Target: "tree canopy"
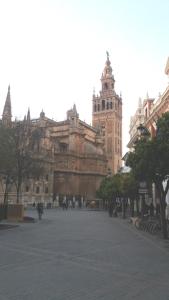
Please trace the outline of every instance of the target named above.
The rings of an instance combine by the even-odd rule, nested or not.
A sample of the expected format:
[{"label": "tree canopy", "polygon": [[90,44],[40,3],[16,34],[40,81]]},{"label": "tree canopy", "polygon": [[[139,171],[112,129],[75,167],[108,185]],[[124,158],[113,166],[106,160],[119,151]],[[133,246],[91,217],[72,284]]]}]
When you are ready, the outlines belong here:
[{"label": "tree canopy", "polygon": [[165,210],[166,204],[165,200],[169,187],[169,112],[164,114],[159,118],[156,125],[157,127],[157,132],[156,136],[151,139],[147,138],[142,138],[136,143],[135,147],[134,152],[129,153],[126,163],[126,165],[130,166],[134,175],[137,180],[142,181],[144,180],[148,182],[155,183],[159,195],[161,195],[160,199],[161,213],[163,229],[163,233],[165,238],[167,237],[166,223],[165,216]]},{"label": "tree canopy", "polygon": [[101,183],[100,187],[97,193],[97,195],[101,198],[105,200],[112,200],[113,197],[130,197],[132,198],[136,196],[138,186],[137,182],[133,176],[132,173],[118,173],[113,176],[105,178]]}]

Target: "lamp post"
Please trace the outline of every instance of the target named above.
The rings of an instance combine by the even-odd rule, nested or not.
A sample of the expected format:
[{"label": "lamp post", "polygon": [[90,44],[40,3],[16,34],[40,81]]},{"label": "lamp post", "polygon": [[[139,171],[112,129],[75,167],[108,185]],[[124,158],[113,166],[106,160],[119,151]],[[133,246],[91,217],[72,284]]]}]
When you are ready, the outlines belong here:
[{"label": "lamp post", "polygon": [[[147,183],[145,182],[140,182],[139,185],[139,195],[141,199],[141,217],[144,217],[145,211],[145,202],[146,194],[148,194]],[[139,135],[139,140],[145,140],[145,141],[150,137],[150,133],[149,131],[144,125],[140,123],[141,124],[137,127],[138,137]]]},{"label": "lamp post", "polygon": [[142,124],[140,123],[141,124],[137,127],[137,131],[138,133],[139,139],[144,139],[150,137],[150,133],[148,129]]}]

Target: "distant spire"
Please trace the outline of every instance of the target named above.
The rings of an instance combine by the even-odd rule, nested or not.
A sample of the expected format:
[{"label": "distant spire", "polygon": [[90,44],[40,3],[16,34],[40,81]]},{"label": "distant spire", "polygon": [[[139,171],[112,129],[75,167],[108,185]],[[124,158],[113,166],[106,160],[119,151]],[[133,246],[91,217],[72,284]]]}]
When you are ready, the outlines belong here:
[{"label": "distant spire", "polygon": [[168,75],[169,75],[169,57],[168,57],[165,69],[165,74]]},{"label": "distant spire", "polygon": [[147,90],[146,99],[149,99],[149,95]]},{"label": "distant spire", "polygon": [[30,109],[28,107],[27,118],[27,122],[30,122],[31,118],[30,117]]},{"label": "distant spire", "polygon": [[11,124],[12,113],[11,112],[11,104],[10,89],[10,84],[8,87],[8,90],[6,99],[3,111],[2,118],[3,124],[6,126],[10,126]]},{"label": "distant spire", "polygon": [[109,53],[110,52],[106,51],[107,59],[109,62]]},{"label": "distant spire", "polygon": [[140,96],[138,102],[138,107],[141,108],[142,106],[142,100]]},{"label": "distant spire", "polygon": [[73,111],[76,115],[77,113],[77,111],[75,103],[73,106]]}]

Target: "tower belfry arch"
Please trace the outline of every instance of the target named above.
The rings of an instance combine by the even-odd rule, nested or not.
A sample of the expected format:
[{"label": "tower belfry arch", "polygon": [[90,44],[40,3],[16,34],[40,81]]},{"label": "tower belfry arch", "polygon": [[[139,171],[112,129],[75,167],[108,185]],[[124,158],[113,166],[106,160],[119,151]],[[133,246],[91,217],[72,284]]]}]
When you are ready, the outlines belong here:
[{"label": "tower belfry arch", "polygon": [[121,166],[122,150],[122,99],[115,91],[115,81],[109,57],[109,53],[107,50],[106,54],[107,58],[105,64],[101,77],[101,90],[98,96],[93,93],[92,106],[93,106],[92,111],[92,125],[95,127],[101,127],[103,135],[105,152],[107,156],[108,162],[108,169],[113,175],[117,172]]}]

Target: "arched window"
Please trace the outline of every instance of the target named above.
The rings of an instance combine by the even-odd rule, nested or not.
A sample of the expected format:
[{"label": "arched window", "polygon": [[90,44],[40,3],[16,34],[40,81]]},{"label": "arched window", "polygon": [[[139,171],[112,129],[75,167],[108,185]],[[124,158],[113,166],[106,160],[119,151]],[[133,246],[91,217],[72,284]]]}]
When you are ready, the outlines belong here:
[{"label": "arched window", "polygon": [[36,193],[39,194],[40,190],[39,186],[37,186],[36,189]]},{"label": "arched window", "polygon": [[96,103],[94,106],[94,112],[96,112]]},{"label": "arched window", "polygon": [[105,110],[105,100],[102,100],[102,110]]},{"label": "arched window", "polygon": [[108,87],[108,84],[106,83],[105,82],[104,87],[107,91]]},{"label": "arched window", "polygon": [[112,109],[112,102],[110,102],[110,109]]},{"label": "arched window", "polygon": [[109,108],[109,102],[107,102],[107,111]]}]

